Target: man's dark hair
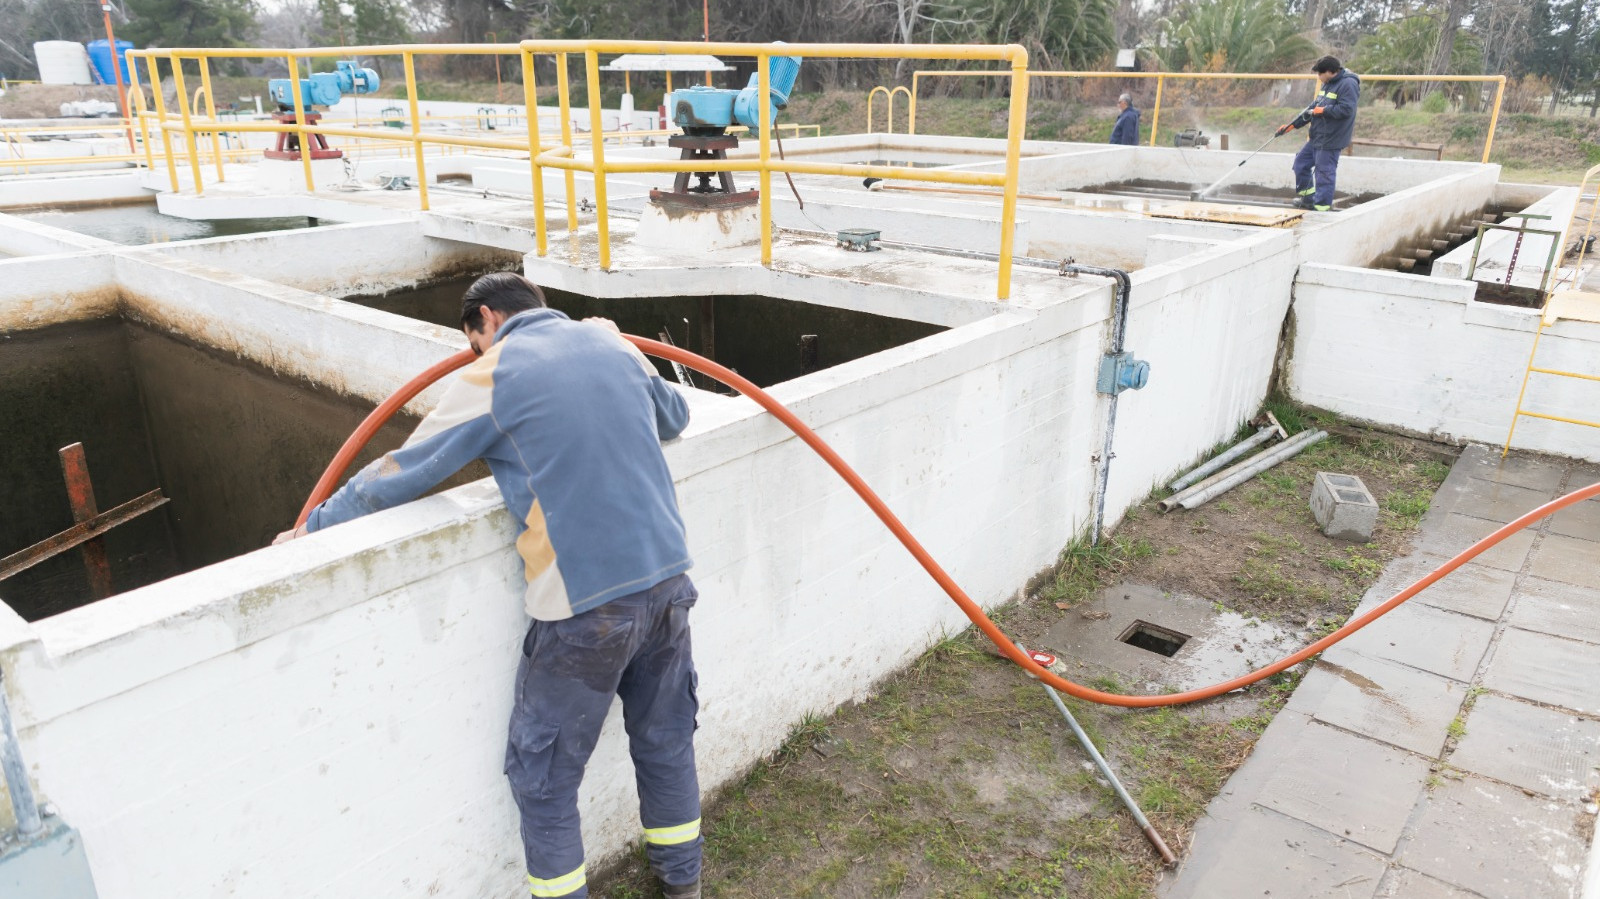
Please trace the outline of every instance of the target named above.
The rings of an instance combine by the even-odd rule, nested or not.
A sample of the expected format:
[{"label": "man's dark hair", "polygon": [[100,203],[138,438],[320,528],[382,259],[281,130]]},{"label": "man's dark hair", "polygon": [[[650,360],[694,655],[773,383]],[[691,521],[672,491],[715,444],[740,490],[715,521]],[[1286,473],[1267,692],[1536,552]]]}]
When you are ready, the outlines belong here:
[{"label": "man's dark hair", "polygon": [[1343,67],[1339,59],[1331,55],[1322,57],[1313,66],[1311,71],[1314,73],[1338,73]]},{"label": "man's dark hair", "polygon": [[521,275],[514,272],[497,272],[480,277],[465,292],[462,303],[461,321],[466,330],[477,331],[483,327],[483,317],[479,308],[485,306],[494,311],[507,316],[531,309],[547,307],[542,289]]}]

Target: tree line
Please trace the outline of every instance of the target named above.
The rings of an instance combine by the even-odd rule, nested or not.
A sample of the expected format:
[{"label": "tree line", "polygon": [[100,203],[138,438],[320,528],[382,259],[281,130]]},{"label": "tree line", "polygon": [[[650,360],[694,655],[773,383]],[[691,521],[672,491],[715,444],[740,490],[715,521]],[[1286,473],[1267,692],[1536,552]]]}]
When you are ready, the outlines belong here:
[{"label": "tree line", "polygon": [[[1112,69],[1118,49],[1134,49],[1137,68],[1148,71],[1299,72],[1324,53],[1337,54],[1357,70],[1393,74],[1504,74],[1531,86],[1552,111],[1565,102],[1600,107],[1600,0],[1028,0],[794,0],[784,3],[677,0],[112,0],[118,35],[144,46],[327,46],[407,42],[466,43],[541,38],[624,37],[691,41],[705,38],[704,11],[709,6],[711,39],[733,41],[904,43],[1016,43],[1028,48],[1034,69]],[[0,72],[14,78],[37,77],[31,43],[45,39],[90,40],[102,33],[99,0],[0,0]],[[819,61],[805,70],[808,87],[849,87],[908,78],[914,63],[872,65]],[[446,74],[464,78],[493,77],[493,60],[463,57],[444,64]],[[1393,95],[1397,103],[1428,91],[1409,87]]]}]

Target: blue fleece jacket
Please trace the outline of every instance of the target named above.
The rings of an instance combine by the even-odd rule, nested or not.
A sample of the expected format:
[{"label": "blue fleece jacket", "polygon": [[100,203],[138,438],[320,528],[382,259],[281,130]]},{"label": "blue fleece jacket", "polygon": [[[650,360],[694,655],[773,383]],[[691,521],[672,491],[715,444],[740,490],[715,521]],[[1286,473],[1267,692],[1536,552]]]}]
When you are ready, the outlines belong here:
[{"label": "blue fleece jacket", "polygon": [[402,447],[375,460],[311,513],[306,525],[311,532],[415,499],[476,458],[486,460],[520,532],[515,545],[524,562],[526,611],[537,620],[561,620],[652,586],[692,567],[673,483],[659,444],[680,435],[690,418],[686,401],[619,337],[599,325],[574,322],[557,310],[537,309],[515,314],[500,327],[488,352],[463,370]]},{"label": "blue fleece jacket", "polygon": [[1346,69],[1342,70],[1317,92],[1312,106],[1324,108],[1322,115],[1312,115],[1308,109],[1291,123],[1297,129],[1310,122],[1309,143],[1316,149],[1334,151],[1342,150],[1351,143],[1359,97],[1360,81],[1358,76]]},{"label": "blue fleece jacket", "polygon": [[1133,146],[1139,143],[1139,124],[1140,114],[1139,110],[1130,106],[1119,114],[1110,138],[1110,143]]}]

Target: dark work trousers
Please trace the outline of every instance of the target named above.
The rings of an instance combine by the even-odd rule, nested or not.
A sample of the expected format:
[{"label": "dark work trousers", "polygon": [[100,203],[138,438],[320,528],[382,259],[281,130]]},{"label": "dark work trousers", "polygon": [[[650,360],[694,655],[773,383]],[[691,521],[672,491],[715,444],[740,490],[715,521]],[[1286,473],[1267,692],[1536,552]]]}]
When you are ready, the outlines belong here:
[{"label": "dark work trousers", "polygon": [[580,783],[614,696],[620,696],[635,774],[650,867],[659,879],[673,886],[697,881],[701,865],[700,808],[693,742],[698,706],[687,616],[698,595],[688,575],[681,575],[560,622],[534,621],[525,640],[515,688],[515,704],[510,723],[505,768],[519,811],[531,892],[533,897],[588,897],[577,798]]},{"label": "dark work trousers", "polygon": [[1336,175],[1340,151],[1316,149],[1308,142],[1300,148],[1294,158],[1292,168],[1296,181],[1296,190],[1300,196],[1311,196],[1314,207],[1318,210],[1326,211],[1331,209],[1334,195]]}]

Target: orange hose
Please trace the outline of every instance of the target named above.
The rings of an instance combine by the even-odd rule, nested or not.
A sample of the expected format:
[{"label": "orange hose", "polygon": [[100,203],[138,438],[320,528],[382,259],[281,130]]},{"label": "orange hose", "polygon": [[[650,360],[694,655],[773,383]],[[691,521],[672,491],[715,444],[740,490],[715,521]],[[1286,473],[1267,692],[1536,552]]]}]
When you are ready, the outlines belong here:
[{"label": "orange hose", "polygon": [[[804,422],[755,384],[723,366],[681,348],[631,335],[622,335],[646,353],[684,365],[737,389],[785,424],[843,478],[970,619],[1005,656],[1048,685],[1083,700],[1121,707],[1155,707],[1185,704],[1237,690],[1297,665],[1363,628],[1483,552],[1536,521],[1564,507],[1600,495],[1600,482],[1550,501],[1494,531],[1379,606],[1289,656],[1246,675],[1195,690],[1156,696],[1130,696],[1103,692],[1061,678],[1026,657],[935,560],[861,477]],[[333,487],[365,442],[393,412],[438,378],[473,359],[470,350],[439,363],[414,379],[376,410],[351,437],[320,480],[301,517],[302,524],[308,512],[332,493]]]}]

